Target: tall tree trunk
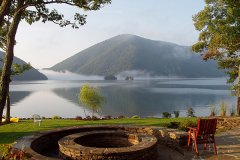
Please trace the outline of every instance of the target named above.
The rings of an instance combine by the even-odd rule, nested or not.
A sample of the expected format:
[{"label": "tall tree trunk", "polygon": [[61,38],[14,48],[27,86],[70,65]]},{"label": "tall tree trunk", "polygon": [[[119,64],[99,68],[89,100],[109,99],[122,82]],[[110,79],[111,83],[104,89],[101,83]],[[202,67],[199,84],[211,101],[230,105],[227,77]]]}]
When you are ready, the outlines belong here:
[{"label": "tall tree trunk", "polygon": [[[23,11],[18,11],[14,16],[8,32],[6,37],[7,39],[6,47],[6,51],[3,68],[2,71],[1,79],[0,92],[0,123],[1,123],[4,107],[6,103],[6,100],[9,89],[10,78],[11,74],[11,68],[13,60],[14,54],[14,50],[15,38],[19,23],[20,23]],[[23,6],[24,2],[24,0],[18,0],[17,9],[15,10],[18,10]]]},{"label": "tall tree trunk", "polygon": [[240,115],[240,66],[239,64],[238,78],[238,89],[237,102],[237,115]]},{"label": "tall tree trunk", "polygon": [[10,94],[8,90],[6,105],[6,123],[10,123]]},{"label": "tall tree trunk", "polygon": [[1,4],[0,5],[1,5],[0,8],[0,29],[2,27],[3,23],[4,16],[6,16],[10,8],[12,0],[2,0]]}]

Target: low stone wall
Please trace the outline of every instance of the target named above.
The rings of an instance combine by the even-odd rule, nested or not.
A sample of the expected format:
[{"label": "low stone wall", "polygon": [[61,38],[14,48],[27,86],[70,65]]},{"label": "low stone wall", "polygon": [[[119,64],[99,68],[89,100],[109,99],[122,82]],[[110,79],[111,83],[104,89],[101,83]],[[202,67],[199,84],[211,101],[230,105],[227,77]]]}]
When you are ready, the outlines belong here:
[{"label": "low stone wall", "polygon": [[219,129],[229,129],[240,128],[240,117],[227,117],[225,118],[218,118],[217,127]]},{"label": "low stone wall", "polygon": [[168,147],[178,151],[183,154],[184,154],[184,152],[181,147],[187,145],[188,135],[188,133],[187,132],[176,129],[174,129],[163,127],[140,127],[134,128],[130,127],[125,129],[127,130],[134,133],[143,133],[151,135],[153,135],[158,139],[158,143],[164,145],[168,146]]},{"label": "low stone wall", "polygon": [[157,127],[153,128],[154,132],[154,134],[158,139],[159,144],[161,144],[173,149],[181,153],[182,154],[184,154],[182,147],[183,146],[187,145],[188,135],[188,133],[184,131],[181,131],[177,129],[172,129],[164,127],[160,127],[156,128]]},{"label": "low stone wall", "polygon": [[135,133],[108,131],[95,131],[91,132],[87,132],[79,133],[67,136],[58,141],[59,145],[60,156],[64,159],[99,160],[107,159],[122,160],[145,160],[154,159],[156,154],[157,141],[156,137],[148,135],[142,135]]},{"label": "low stone wall", "polygon": [[[187,132],[180,131],[175,129],[171,129],[163,127],[155,127],[133,126],[127,126],[116,125],[112,126],[82,126],[58,129],[50,131],[46,131],[38,133],[34,135],[25,137],[17,141],[14,147],[21,149],[23,145],[25,147],[24,151],[32,155],[33,159],[38,160],[43,159],[54,160],[58,159],[58,152],[59,148],[58,145],[58,141],[65,136],[77,133],[95,131],[105,130],[110,131],[123,131],[131,133],[137,133],[151,135],[155,136],[157,139],[159,144],[165,145],[182,153],[183,153],[181,146],[187,144],[187,136],[188,136]],[[48,153],[50,151],[53,153]]]}]

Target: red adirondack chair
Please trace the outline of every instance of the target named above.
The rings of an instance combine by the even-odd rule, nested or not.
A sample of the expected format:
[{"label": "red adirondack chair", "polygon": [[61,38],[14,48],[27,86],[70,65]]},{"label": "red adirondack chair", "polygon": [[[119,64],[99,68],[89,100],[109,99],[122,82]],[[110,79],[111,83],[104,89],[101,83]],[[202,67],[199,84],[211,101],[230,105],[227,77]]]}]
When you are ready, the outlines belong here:
[{"label": "red adirondack chair", "polygon": [[198,121],[197,128],[193,128],[189,127],[190,131],[189,129],[188,146],[189,149],[191,141],[193,142],[193,145],[196,151],[196,155],[198,156],[199,154],[197,144],[204,144],[204,149],[206,149],[208,143],[213,143],[214,153],[216,156],[217,152],[216,145],[214,136],[216,129],[217,123],[217,119],[200,119],[199,117]]}]

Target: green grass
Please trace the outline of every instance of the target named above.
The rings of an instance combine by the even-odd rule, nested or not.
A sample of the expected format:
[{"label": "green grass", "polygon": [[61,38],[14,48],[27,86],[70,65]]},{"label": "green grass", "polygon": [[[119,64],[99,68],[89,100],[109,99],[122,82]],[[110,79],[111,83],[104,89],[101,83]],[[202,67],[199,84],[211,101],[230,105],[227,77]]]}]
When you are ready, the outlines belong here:
[{"label": "green grass", "polygon": [[32,134],[39,131],[50,130],[56,128],[67,127],[71,126],[92,125],[102,125],[107,124],[114,125],[121,124],[151,126],[166,126],[170,124],[170,122],[178,122],[183,123],[187,121],[196,121],[197,118],[147,118],[135,119],[128,118],[124,119],[102,120],[93,121],[79,120],[74,120],[54,119],[55,120],[50,119],[46,119],[42,120],[41,126],[35,125],[34,124],[32,120],[24,120],[17,123],[13,123],[5,125],[0,126],[0,144],[9,144],[14,142],[19,138],[28,135]]}]

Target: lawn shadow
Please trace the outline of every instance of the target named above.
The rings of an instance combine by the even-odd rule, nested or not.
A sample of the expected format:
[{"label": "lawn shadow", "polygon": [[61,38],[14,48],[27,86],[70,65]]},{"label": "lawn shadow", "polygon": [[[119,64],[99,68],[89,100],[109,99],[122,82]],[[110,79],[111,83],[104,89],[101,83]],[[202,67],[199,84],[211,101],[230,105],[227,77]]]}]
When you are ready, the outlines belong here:
[{"label": "lawn shadow", "polygon": [[0,132],[0,144],[9,144],[13,143],[18,139],[20,138],[34,133],[35,132]]}]

